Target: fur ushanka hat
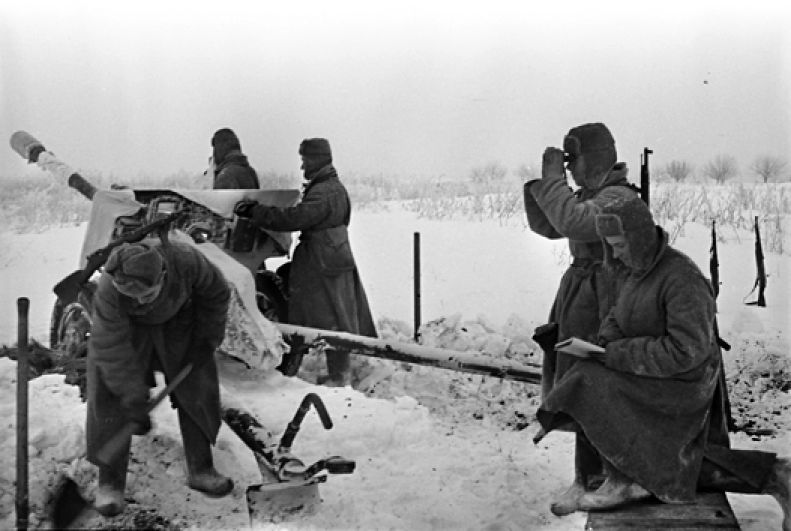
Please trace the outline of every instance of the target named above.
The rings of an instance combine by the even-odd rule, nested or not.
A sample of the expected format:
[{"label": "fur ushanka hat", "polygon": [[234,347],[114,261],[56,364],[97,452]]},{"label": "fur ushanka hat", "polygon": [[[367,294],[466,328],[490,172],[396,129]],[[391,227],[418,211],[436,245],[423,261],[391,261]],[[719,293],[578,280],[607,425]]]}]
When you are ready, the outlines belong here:
[{"label": "fur ushanka hat", "polygon": [[602,123],[587,123],[571,129],[564,138],[563,145],[563,150],[572,160],[584,154],[584,183],[591,188],[598,188],[602,183],[602,177],[617,163],[617,155],[614,138],[607,127]]},{"label": "fur ushanka hat", "polygon": [[299,146],[299,155],[312,158],[325,158],[332,162],[332,155],[330,145],[327,139],[321,138],[311,138],[309,139],[304,139]]},{"label": "fur ushanka hat", "polygon": [[649,208],[640,198],[635,197],[630,199],[618,198],[604,205],[601,213],[596,216],[595,221],[597,234],[602,238],[605,252],[605,263],[612,264],[620,261],[613,258],[612,248],[606,241],[605,237],[624,236],[627,242],[630,254],[640,270],[647,268],[653,260],[656,251],[657,235],[657,228]]},{"label": "fur ushanka hat", "polygon": [[575,155],[584,154],[588,154],[605,151],[611,151],[615,157],[616,152],[614,139],[608,128],[602,123],[587,123],[571,129],[564,138],[564,143],[563,148],[565,152]]},{"label": "fur ushanka hat", "polygon": [[112,277],[117,288],[126,295],[132,296],[149,291],[163,279],[165,262],[161,254],[155,249],[143,243],[125,243],[112,250],[103,270]]},{"label": "fur ushanka hat", "polygon": [[213,157],[215,164],[221,164],[229,152],[236,150],[241,151],[240,141],[234,131],[229,128],[223,128],[216,131],[212,137],[211,141],[211,145],[213,148]]}]

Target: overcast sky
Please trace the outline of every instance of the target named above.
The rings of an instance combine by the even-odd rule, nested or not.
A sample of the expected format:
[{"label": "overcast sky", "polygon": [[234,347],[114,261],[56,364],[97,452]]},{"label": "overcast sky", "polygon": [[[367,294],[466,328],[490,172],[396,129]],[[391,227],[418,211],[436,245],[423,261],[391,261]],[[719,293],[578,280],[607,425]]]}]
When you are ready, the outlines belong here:
[{"label": "overcast sky", "polygon": [[699,166],[718,154],[732,154],[743,168],[763,153],[787,157],[791,151],[791,46],[788,2],[597,2],[562,1],[522,2],[341,1],[213,2],[29,2],[0,0],[0,175],[23,173],[26,165],[7,145],[12,132],[23,129],[38,137],[46,147],[75,168],[125,176],[202,171],[210,154],[209,139],[218,127],[232,127],[240,136],[243,148],[258,171],[298,172],[297,144],[305,137],[322,136],[330,139],[338,171],[391,175],[466,175],[473,167],[496,161],[512,169],[521,164],[537,166],[546,145],[560,145],[568,128],[587,121],[605,121],[615,136],[620,158],[628,163],[636,180],[642,147],[653,148],[655,162],[683,159]]}]

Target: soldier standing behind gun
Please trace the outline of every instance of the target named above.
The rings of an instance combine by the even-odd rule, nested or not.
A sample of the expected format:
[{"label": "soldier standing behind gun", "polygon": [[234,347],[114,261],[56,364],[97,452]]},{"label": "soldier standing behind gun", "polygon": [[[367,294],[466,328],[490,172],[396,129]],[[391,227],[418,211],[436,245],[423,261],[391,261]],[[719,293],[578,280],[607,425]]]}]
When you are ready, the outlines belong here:
[{"label": "soldier standing behind gun", "polygon": [[[538,328],[535,338],[545,352],[542,370],[542,400],[546,398],[556,382],[575,361],[573,356],[553,351],[555,343],[573,336],[595,342],[600,323],[616,300],[616,280],[603,269],[603,247],[596,230],[595,219],[602,206],[618,197],[633,198],[638,194],[628,182],[626,164],[618,162],[614,139],[603,123],[589,123],[572,128],[564,138],[563,150],[547,146],[543,155],[541,179],[530,181],[524,184],[524,200],[529,226],[535,233],[551,239],[568,238],[573,261],[562,277],[549,317],[549,324]],[[579,431],[576,437],[575,464],[575,478],[572,486],[551,505],[553,514],[562,515],[575,511],[589,480],[601,471],[601,462],[596,451]],[[563,164],[565,160],[578,189],[574,191],[568,186]],[[537,442],[543,435],[542,431],[536,437]]]},{"label": "soldier standing behind gun", "polygon": [[[351,250],[347,228],[350,221],[351,205],[347,191],[341,182],[333,165],[329,142],[322,138],[304,139],[299,148],[305,181],[302,199],[298,205],[285,208],[262,205],[248,199],[237,204],[234,212],[240,217],[249,218],[254,225],[264,229],[278,231],[301,231],[299,242],[294,252],[288,279],[289,292],[288,323],[373,337],[377,335],[366,297]],[[348,352],[326,352],[328,375],[319,378],[319,382],[332,386],[343,386],[351,384],[350,357]],[[283,374],[295,375],[305,349],[304,345],[292,344],[290,352],[281,367]]]},{"label": "soldier standing behind gun", "polygon": [[230,128],[223,128],[215,132],[211,140],[213,150],[210,167],[206,174],[211,173],[213,177],[212,189],[260,189],[259,178],[255,171],[250,165],[246,156],[242,153],[239,138]]}]

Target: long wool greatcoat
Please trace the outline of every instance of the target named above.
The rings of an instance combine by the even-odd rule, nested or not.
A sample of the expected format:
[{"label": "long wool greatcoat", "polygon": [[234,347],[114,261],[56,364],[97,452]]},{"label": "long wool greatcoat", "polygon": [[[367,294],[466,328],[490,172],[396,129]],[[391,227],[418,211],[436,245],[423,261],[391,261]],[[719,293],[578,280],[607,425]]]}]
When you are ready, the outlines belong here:
[{"label": "long wool greatcoat", "polygon": [[[549,321],[558,324],[558,342],[573,336],[595,342],[600,323],[614,303],[617,287],[613,278],[602,267],[603,253],[601,240],[595,230],[595,216],[601,212],[601,207],[619,197],[628,198],[636,197],[636,193],[629,185],[627,179],[628,171],[624,163],[618,163],[597,183],[573,192],[566,183],[565,175],[561,173],[526,183],[524,189],[524,199],[528,222],[531,230],[542,236],[552,239],[569,238],[569,250],[574,260],[562,277],[549,316]],[[545,352],[542,368],[542,396],[546,396],[554,384],[575,361],[574,357],[563,353]]]},{"label": "long wool greatcoat", "polygon": [[215,175],[213,185],[213,189],[259,189],[260,187],[258,176],[255,171],[250,165],[246,156],[237,150],[233,150],[225,155],[223,160],[215,169]]},{"label": "long wool greatcoat", "polygon": [[715,301],[709,281],[686,255],[668,246],[666,233],[659,228],[659,250],[653,262],[645,271],[630,273],[621,288],[617,302],[602,324],[600,335],[606,346],[606,363],[582,359],[567,370],[544,401],[537,416],[547,432],[572,417],[580,426],[595,448],[621,471],[665,502],[689,502],[693,499],[707,439],[722,445],[728,445],[720,403],[713,403],[721,369],[721,355],[714,330]]},{"label": "long wool greatcoat", "polygon": [[330,330],[343,331],[365,336],[376,337],[376,331],[365,292],[351,250],[347,230],[350,220],[351,206],[348,194],[332,165],[327,165],[306,185],[301,202],[295,206],[286,208],[257,205],[252,212],[252,223],[262,228],[277,231],[301,231],[299,242],[294,252],[289,278],[288,323]]},{"label": "long wool greatcoat", "polygon": [[91,460],[102,444],[126,422],[121,407],[140,407],[149,399],[149,388],[155,384],[152,369],[161,370],[169,382],[189,361],[195,366],[187,377],[174,391],[174,403],[194,420],[213,444],[216,439],[221,419],[218,377],[213,354],[223,340],[230,294],[228,285],[221,272],[196,249],[186,244],[171,241],[165,245],[157,241],[152,244],[163,256],[167,268],[162,291],[153,302],[141,306],[133,299],[119,293],[106,273],[102,275],[94,296],[93,324],[88,346],[88,420],[87,424],[88,456]]}]

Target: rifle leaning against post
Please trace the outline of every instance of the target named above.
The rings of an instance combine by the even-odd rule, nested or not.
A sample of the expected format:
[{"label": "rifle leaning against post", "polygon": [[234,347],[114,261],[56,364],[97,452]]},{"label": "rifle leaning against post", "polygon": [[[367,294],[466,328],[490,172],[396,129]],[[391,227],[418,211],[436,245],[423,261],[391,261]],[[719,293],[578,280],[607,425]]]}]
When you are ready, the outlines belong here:
[{"label": "rifle leaning against post", "polygon": [[53,290],[64,306],[76,300],[80,289],[86,284],[96,270],[104,265],[113,249],[125,243],[137,243],[153,232],[158,232],[161,238],[167,233],[171,224],[183,215],[184,211],[177,211],[156,220],[116,239],[106,246],[99,249],[88,255],[85,267],[75,271],[56,284]]},{"label": "rifle leaning against post", "polygon": [[754,305],[762,307],[766,307],[765,296],[764,294],[767,283],[767,277],[765,271],[764,257],[762,247],[758,220],[758,216],[754,216],[755,246],[755,256],[757,271],[755,283],[751,291],[748,296],[754,292],[757,287],[758,289],[758,297],[756,301],[745,303],[748,305]]},{"label": "rifle leaning against post", "polygon": [[[716,229],[715,226],[716,220],[712,219],[712,221],[710,255],[710,261],[709,265],[710,269],[711,283],[714,294],[715,302],[720,291],[719,270]],[[727,351],[731,348],[730,344],[720,337],[717,321],[715,317],[714,326],[714,332],[718,343],[721,348]],[[723,388],[727,388],[725,385]]]},{"label": "rifle leaning against post", "polygon": [[720,290],[719,271],[716,228],[715,229],[716,220],[712,219],[711,234],[710,259],[709,267],[710,271],[711,283],[715,300],[718,296]]}]

